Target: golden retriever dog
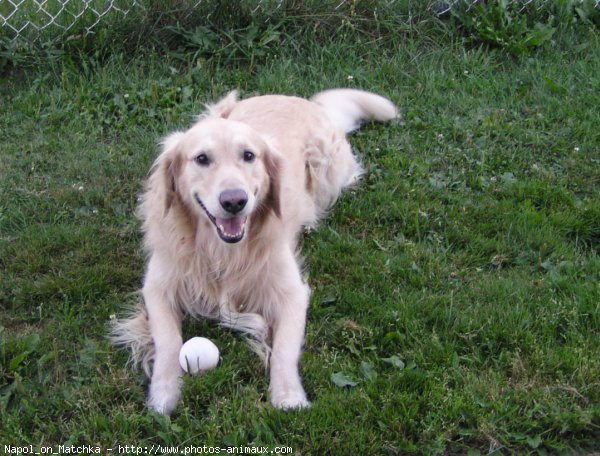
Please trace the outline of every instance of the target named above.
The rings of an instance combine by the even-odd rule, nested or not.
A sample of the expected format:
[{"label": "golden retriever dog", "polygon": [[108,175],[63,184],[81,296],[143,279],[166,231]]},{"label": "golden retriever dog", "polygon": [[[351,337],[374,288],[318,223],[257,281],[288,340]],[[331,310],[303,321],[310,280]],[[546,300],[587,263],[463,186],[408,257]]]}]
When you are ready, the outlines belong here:
[{"label": "golden retriever dog", "polygon": [[278,409],[304,408],[310,405],[299,375],[298,365],[303,343],[310,290],[303,276],[297,253],[299,235],[305,227],[314,227],[339,196],[342,189],[355,183],[361,175],[361,168],[346,139],[346,134],[359,126],[362,120],[388,121],[398,116],[396,108],[388,99],[372,93],[349,89],[337,89],[319,93],[309,100],[279,95],[259,96],[238,101],[235,91],[208,109],[189,130],[168,135],[162,143],[162,150],[153,167],[140,207],[148,259],[140,303],[129,317],[113,322],[112,341],[130,348],[132,362],[141,365],[150,376],[149,407],[167,415],[175,409],[180,397],[182,370],[177,359],[182,343],[182,320],[186,315],[217,320],[223,325],[246,333],[256,351],[263,355],[270,368],[270,402]]}]

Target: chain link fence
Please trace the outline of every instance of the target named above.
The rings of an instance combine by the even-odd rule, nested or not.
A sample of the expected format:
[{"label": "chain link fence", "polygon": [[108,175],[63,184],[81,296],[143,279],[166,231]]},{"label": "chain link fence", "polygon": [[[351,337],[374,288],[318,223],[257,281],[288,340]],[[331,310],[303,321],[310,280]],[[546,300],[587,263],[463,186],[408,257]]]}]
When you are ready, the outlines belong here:
[{"label": "chain link fence", "polygon": [[[44,34],[48,36],[63,36],[75,33],[88,36],[103,21],[108,21],[110,16],[127,16],[137,9],[145,8],[149,0],[0,0],[0,26],[3,35],[10,40],[24,39],[34,41]],[[433,14],[440,16],[448,15],[454,8],[460,7],[469,9],[477,5],[485,5],[486,0],[458,0],[436,1],[416,0],[411,3],[422,9],[424,3]],[[506,2],[522,10],[532,7],[541,8],[557,0],[506,0]],[[173,0],[164,6],[194,9],[204,2],[209,2],[213,0]],[[256,8],[280,8],[287,2],[284,0],[256,0]],[[351,0],[341,0],[333,4],[333,9],[338,10],[355,2]],[[401,3],[406,4],[408,0],[387,0],[386,4]],[[577,3],[582,3],[586,0],[570,0],[576,8]],[[600,0],[595,0],[595,7],[600,9]]]},{"label": "chain link fence", "polygon": [[[433,3],[436,14],[443,15],[451,12],[452,9],[460,5],[464,7],[467,11],[477,5],[486,4],[485,0],[451,0],[446,2],[442,1]],[[543,1],[535,0],[508,0],[506,3],[515,5],[519,10],[523,11],[532,6],[541,10],[557,0],[541,0]],[[571,2],[576,7],[577,3],[583,4],[585,0],[576,1],[576,0]],[[595,0],[595,8],[600,8],[600,0]]]},{"label": "chain link fence", "polygon": [[120,2],[112,0],[103,2],[92,0],[0,0],[0,24],[8,36],[14,39],[22,38],[35,39],[45,30],[52,29],[58,35],[69,32],[77,24],[85,21],[84,32],[89,34],[107,15],[116,13],[118,14],[127,15],[131,9],[138,6],[138,1]]}]

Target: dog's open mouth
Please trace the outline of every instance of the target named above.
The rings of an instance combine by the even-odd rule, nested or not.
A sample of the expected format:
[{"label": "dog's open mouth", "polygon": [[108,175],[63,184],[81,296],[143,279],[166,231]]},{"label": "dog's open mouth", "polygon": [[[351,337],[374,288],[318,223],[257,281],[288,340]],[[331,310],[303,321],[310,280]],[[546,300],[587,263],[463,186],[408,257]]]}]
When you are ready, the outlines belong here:
[{"label": "dog's open mouth", "polygon": [[197,201],[207,215],[209,219],[214,225],[220,238],[225,242],[230,243],[237,243],[243,239],[245,232],[245,227],[247,219],[247,216],[232,216],[228,218],[219,218],[214,216],[206,207],[198,196],[194,195]]}]

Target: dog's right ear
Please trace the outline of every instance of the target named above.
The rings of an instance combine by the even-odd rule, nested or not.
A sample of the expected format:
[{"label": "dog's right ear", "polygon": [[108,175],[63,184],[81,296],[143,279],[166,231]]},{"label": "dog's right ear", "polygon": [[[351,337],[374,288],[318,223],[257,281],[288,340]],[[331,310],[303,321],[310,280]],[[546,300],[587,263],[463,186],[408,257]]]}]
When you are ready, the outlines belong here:
[{"label": "dog's right ear", "polygon": [[181,172],[182,158],[181,154],[178,149],[179,142],[185,133],[180,132],[175,132],[166,137],[162,142],[162,151],[158,161],[159,171],[162,175],[163,183],[163,189],[165,196],[165,206],[164,213],[167,213],[175,201],[178,190],[178,179]]}]

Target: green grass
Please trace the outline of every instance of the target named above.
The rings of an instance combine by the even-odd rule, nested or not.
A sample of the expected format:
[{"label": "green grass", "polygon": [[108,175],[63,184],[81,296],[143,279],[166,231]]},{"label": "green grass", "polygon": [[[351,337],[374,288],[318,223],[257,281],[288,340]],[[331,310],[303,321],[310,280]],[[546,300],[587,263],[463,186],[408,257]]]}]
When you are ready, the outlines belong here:
[{"label": "green grass", "polygon": [[[169,51],[56,58],[36,69],[8,69],[1,82],[0,143],[0,445],[126,445],[282,445],[294,447],[295,454],[569,454],[600,451],[600,153],[600,38],[595,28],[556,32],[553,42],[517,60],[501,50],[465,46],[456,31],[421,22],[390,36],[348,28],[343,37],[294,40],[285,28],[261,28],[262,37],[277,31],[284,45],[250,41],[233,53],[197,54],[185,40]],[[304,412],[277,412],[267,403],[267,375],[240,337],[206,322],[186,322],[184,334],[211,337],[221,349],[222,363],[208,375],[186,378],[182,403],[171,419],[155,416],[144,407],[147,383],[142,374],[126,369],[127,354],[110,346],[105,337],[110,316],[121,311],[141,284],[144,262],[135,205],[163,133],[187,126],[206,103],[237,87],[246,95],[277,92],[308,96],[324,87],[359,87],[386,94],[402,108],[403,120],[389,125],[368,125],[351,137],[367,169],[362,184],[346,193],[320,228],[301,240],[313,294],[301,371],[314,407]],[[225,44],[244,40],[218,35]],[[340,388],[340,380],[355,384]],[[251,33],[243,27],[236,36]]]}]

